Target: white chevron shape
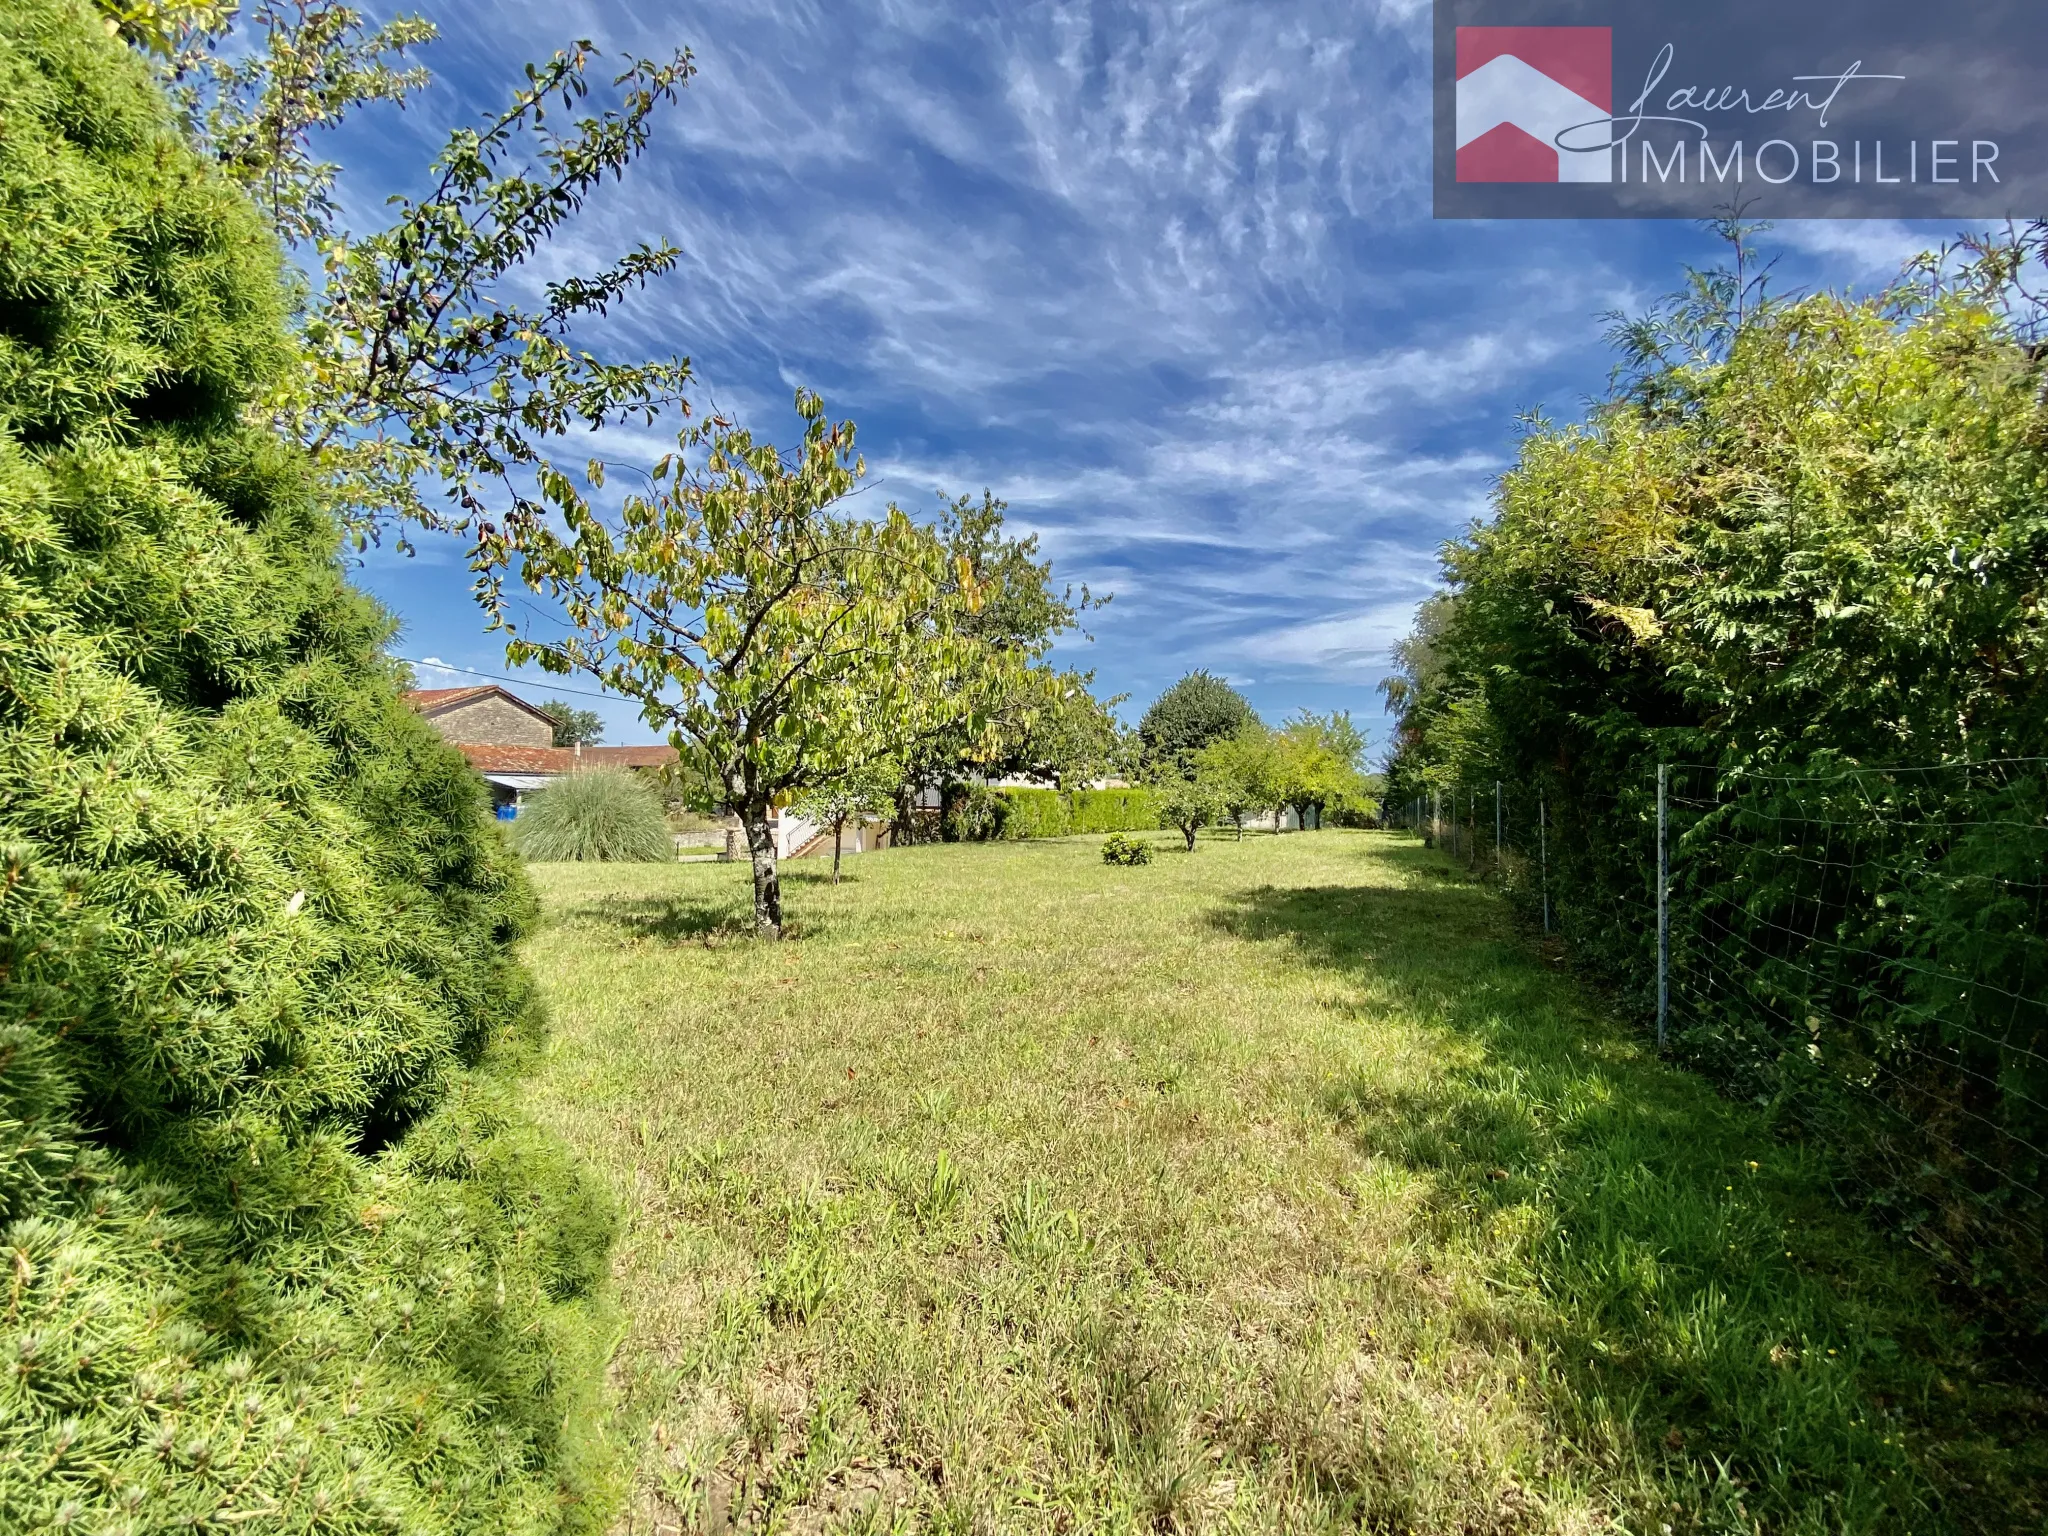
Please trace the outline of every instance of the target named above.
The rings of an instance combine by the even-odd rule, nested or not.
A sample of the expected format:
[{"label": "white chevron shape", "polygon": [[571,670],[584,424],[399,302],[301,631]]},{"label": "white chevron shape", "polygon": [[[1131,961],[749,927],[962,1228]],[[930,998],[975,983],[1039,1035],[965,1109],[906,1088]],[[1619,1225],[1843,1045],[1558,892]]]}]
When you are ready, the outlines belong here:
[{"label": "white chevron shape", "polygon": [[[1559,133],[1589,123],[1605,123],[1610,114],[1517,57],[1503,53],[1456,82],[1456,141],[1459,149],[1504,123],[1510,124],[1555,148]],[[1583,152],[1559,149],[1560,182],[1610,182],[1613,174],[1611,149]],[[1608,136],[1587,130],[1573,136],[1573,143]]]}]

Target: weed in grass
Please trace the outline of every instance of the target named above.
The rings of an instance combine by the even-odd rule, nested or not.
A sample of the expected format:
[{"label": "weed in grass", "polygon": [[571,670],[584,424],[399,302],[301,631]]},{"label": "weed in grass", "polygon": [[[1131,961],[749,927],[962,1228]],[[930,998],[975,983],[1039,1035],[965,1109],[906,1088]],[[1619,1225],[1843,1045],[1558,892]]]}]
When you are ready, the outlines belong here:
[{"label": "weed in grass", "polygon": [[838,1289],[841,1279],[837,1252],[828,1232],[811,1222],[795,1223],[789,1241],[780,1254],[762,1268],[762,1298],[769,1318],[776,1323],[806,1323],[819,1314]]},{"label": "weed in grass", "polygon": [[702,1182],[715,1181],[733,1157],[732,1149],[722,1138],[706,1144],[689,1148],[683,1153],[682,1164],[690,1178]]},{"label": "weed in grass", "polygon": [[1085,1244],[1078,1216],[1071,1210],[1053,1208],[1042,1182],[1029,1178],[1001,1209],[997,1224],[1001,1240],[1011,1254],[1027,1264],[1045,1264],[1068,1252],[1085,1254]]},{"label": "weed in grass", "polygon": [[[774,1297],[779,1272],[764,1273],[760,1296],[746,1290],[730,1290],[719,1293],[707,1324],[686,1341],[684,1355],[689,1373],[697,1378],[717,1377],[754,1355],[764,1330],[763,1303]],[[814,1286],[816,1302],[828,1298],[831,1286]],[[801,1299],[802,1286],[794,1286],[792,1300]],[[796,1316],[794,1309],[784,1315]]]},{"label": "weed in grass", "polygon": [[946,1151],[941,1150],[913,1194],[913,1209],[918,1218],[926,1227],[933,1227],[945,1221],[958,1208],[965,1193],[965,1177]]},{"label": "weed in grass", "polygon": [[1187,1077],[1187,1067],[1184,1061],[1169,1058],[1155,1063],[1148,1075],[1152,1087],[1161,1094],[1170,1096],[1179,1092]]}]

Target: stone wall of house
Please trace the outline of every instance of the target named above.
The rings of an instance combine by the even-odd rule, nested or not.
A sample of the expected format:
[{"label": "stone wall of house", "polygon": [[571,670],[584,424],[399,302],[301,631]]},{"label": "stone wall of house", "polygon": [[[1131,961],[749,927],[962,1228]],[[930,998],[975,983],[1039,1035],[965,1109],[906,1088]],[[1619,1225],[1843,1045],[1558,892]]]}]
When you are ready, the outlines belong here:
[{"label": "stone wall of house", "polygon": [[495,696],[487,696],[473,701],[466,701],[429,717],[432,723],[446,739],[456,743],[548,747],[553,745],[552,728],[546,721]]}]

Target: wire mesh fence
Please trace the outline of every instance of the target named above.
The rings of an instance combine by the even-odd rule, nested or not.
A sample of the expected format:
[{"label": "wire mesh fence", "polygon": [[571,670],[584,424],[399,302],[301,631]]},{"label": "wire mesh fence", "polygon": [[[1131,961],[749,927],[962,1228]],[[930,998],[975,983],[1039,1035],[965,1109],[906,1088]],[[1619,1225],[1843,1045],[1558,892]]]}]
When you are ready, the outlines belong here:
[{"label": "wire mesh fence", "polygon": [[1403,819],[1429,842],[1504,891],[1614,987],[1676,1057],[1840,1151],[1847,1198],[1883,1213],[2020,1335],[2048,1336],[2048,759],[1912,767],[1816,769],[1792,774],[1675,763],[1604,790],[1507,783],[1452,786],[1408,801]]}]

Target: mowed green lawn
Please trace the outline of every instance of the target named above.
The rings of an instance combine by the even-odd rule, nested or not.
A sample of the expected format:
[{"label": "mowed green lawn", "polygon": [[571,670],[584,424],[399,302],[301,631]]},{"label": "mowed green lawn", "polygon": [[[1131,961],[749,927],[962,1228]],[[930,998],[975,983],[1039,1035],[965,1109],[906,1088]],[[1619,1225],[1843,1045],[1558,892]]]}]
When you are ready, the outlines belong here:
[{"label": "mowed green lawn", "polygon": [[610,1179],[628,1219],[615,1280],[625,1326],[615,1371],[617,1432],[633,1481],[622,1531],[1187,1530],[1923,1532],[2042,1529],[2040,1405],[1987,1371],[1908,1256],[1840,1212],[1812,1155],[1774,1142],[1748,1113],[1656,1059],[1514,925],[1495,899],[1404,837],[1332,831],[1203,843],[1132,871],[1104,867],[1096,840],[913,849],[854,859],[836,890],[815,864],[786,867],[792,942],[748,940],[743,866],[538,866],[548,917],[527,951],[552,1001],[555,1034],[535,1090],[540,1110]]}]

